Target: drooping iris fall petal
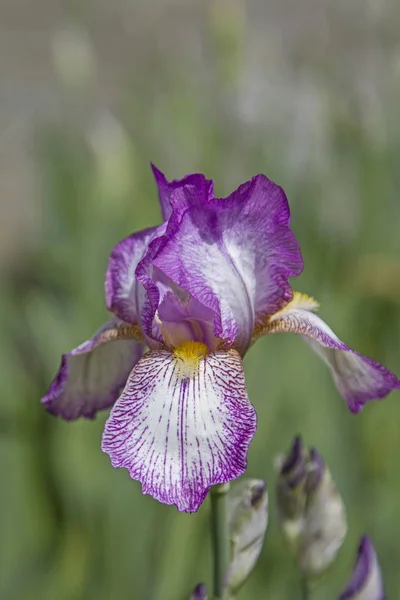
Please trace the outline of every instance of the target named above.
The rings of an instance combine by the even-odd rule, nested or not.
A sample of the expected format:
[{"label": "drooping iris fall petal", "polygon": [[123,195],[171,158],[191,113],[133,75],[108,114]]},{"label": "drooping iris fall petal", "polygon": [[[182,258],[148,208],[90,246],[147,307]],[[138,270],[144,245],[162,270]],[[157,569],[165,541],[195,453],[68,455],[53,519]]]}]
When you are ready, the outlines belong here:
[{"label": "drooping iris fall petal", "polygon": [[330,368],[337,388],[346,401],[351,411],[355,413],[359,412],[368,400],[384,398],[391,390],[400,389],[400,383],[397,377],[385,367],[379,363],[354,351],[338,338],[324,321],[311,311],[318,309],[318,303],[311,298],[302,294],[296,293],[292,301],[279,311],[270,317],[263,333],[289,332],[303,335],[312,347]]},{"label": "drooping iris fall petal", "polygon": [[131,339],[117,339],[117,335],[128,325],[115,319],[106,324],[90,339],[71,351],[63,355],[59,370],[42,402],[48,411],[67,420],[72,420],[80,417],[93,418],[97,411],[111,406],[116,400],[125,384],[132,369],[143,353],[144,347],[141,342]]},{"label": "drooping iris fall petal", "polygon": [[102,449],[111,456],[112,466],[127,468],[132,478],[141,481],[143,491],[166,504],[175,504],[180,511],[195,512],[204,499],[210,486],[229,481],[240,476],[246,469],[248,448],[256,428],[256,413],[248,400],[240,355],[234,350],[217,352],[203,355],[204,347],[201,343],[173,353],[164,350],[144,355],[130,375],[126,387],[111,412],[103,433]]}]

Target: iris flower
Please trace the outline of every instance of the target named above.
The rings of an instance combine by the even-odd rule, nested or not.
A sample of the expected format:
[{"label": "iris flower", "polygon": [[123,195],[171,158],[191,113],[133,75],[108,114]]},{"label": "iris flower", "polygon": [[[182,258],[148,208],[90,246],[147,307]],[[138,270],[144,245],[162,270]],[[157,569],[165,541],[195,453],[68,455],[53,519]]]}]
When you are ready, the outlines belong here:
[{"label": "iris flower", "polygon": [[43,401],[48,411],[65,419],[93,418],[97,411],[114,405],[105,426],[101,449],[110,455],[112,466],[127,468],[132,478],[141,482],[143,492],[166,504],[175,504],[180,511],[195,512],[205,498],[210,487],[239,477],[246,469],[248,448],[256,430],[256,413],[247,396],[242,360],[249,347],[262,335],[280,332],[293,332],[304,336],[330,367],[337,386],[352,412],[358,412],[368,400],[383,397],[400,385],[397,377],[378,363],[355,352],[345,345],[315,313],[318,303],[308,296],[293,292],[287,278],[301,274],[303,263],[299,245],[291,230],[289,206],[284,191],[264,175],[258,175],[242,185],[227,198],[214,198],[213,182],[198,173],[170,182],[153,166],[163,218],[163,224],[133,234],[119,242],[111,254],[105,280],[106,305],[114,316],[93,337],[62,357],[61,367]]}]

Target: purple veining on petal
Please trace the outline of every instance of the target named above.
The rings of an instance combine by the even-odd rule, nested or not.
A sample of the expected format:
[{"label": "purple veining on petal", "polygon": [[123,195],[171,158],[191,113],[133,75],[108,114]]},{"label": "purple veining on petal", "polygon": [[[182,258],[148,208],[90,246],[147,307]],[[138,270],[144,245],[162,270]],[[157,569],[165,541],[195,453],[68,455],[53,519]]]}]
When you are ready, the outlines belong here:
[{"label": "purple veining on petal", "polygon": [[289,227],[289,209],[283,190],[265,177],[260,175],[243,185],[227,199],[215,199],[200,207],[193,206],[184,213],[179,224],[154,255],[153,262],[161,271],[205,306],[216,313],[214,334],[232,344],[243,354],[250,344],[254,328],[262,317],[274,311],[293,295],[287,277],[299,274],[303,267],[299,246]]},{"label": "purple veining on petal", "polygon": [[161,333],[154,326],[155,315],[160,301],[160,290],[157,284],[152,278],[154,268],[152,263],[155,256],[159,250],[165,243],[166,237],[165,233],[173,231],[178,225],[179,221],[173,217],[164,226],[164,235],[158,237],[154,239],[149,243],[146,254],[139,263],[136,269],[136,277],[139,283],[136,289],[136,302],[138,310],[141,327],[151,347],[151,340],[162,342]]},{"label": "purple veining on petal", "polygon": [[215,313],[190,296],[183,300],[179,299],[173,292],[168,292],[164,297],[158,308],[158,316],[162,324],[162,329],[164,340],[170,347],[177,347],[185,341],[198,341],[206,344],[209,350],[215,351],[220,344],[220,340],[214,336],[214,325]]},{"label": "purple veining on petal", "polygon": [[290,208],[285,194],[282,188],[263,175],[258,175],[242,185],[227,198],[216,199],[214,203],[223,209],[220,221],[225,246],[235,261],[240,272],[244,278],[249,294],[253,301],[257,324],[267,314],[271,314],[278,310],[282,303],[292,298],[292,290],[287,278],[299,275],[303,269],[303,262],[298,242],[290,228]]},{"label": "purple veining on petal", "polygon": [[130,235],[117,244],[113,250],[110,257],[106,274],[105,285],[105,292],[107,308],[120,318],[129,323],[136,324],[138,320],[136,304],[136,290],[137,284],[135,271],[138,264],[145,254],[148,244],[152,238],[157,235],[159,228],[152,227]]},{"label": "purple veining on petal", "polygon": [[[361,410],[368,401],[375,399],[384,399],[391,391],[400,389],[400,383],[396,375],[380,363],[357,352],[347,347],[350,356],[355,357],[358,364],[363,364],[363,369],[360,373],[361,378],[366,378],[366,372],[371,379],[370,386],[359,389],[355,389],[347,381],[346,373],[347,365],[338,366],[339,371],[335,378],[338,389],[347,402],[351,411],[356,414]],[[336,357],[336,364],[338,360]]]},{"label": "purple veining on petal", "polygon": [[384,600],[385,596],[383,586],[380,570],[376,554],[372,543],[369,537],[365,536],[361,539],[359,547],[356,561],[353,572],[344,592],[340,595],[340,600]]},{"label": "purple veining on petal", "polygon": [[138,265],[136,271],[136,278],[142,285],[137,286],[136,301],[141,325],[150,346],[152,346],[152,340],[158,342],[162,341],[158,328],[155,324],[154,319],[157,308],[162,297],[160,293],[160,283],[157,279],[157,274],[153,264],[154,258],[165,245],[167,241],[176,231],[186,210],[191,206],[205,206],[212,195],[212,183],[200,175],[189,176],[183,179],[168,183],[164,176],[153,166],[157,182],[159,187],[160,201],[164,210],[166,203],[170,204],[173,210],[168,212],[169,219],[158,229],[157,234],[148,244],[147,251]]},{"label": "purple veining on petal", "polygon": [[158,190],[159,200],[164,221],[169,219],[173,210],[183,209],[187,208],[188,196],[188,192],[198,197],[200,201],[206,203],[209,198],[213,198],[213,180],[207,180],[203,174],[190,174],[181,179],[174,180],[170,182],[166,179],[165,175],[153,164],[151,164]]},{"label": "purple veining on petal", "polygon": [[385,398],[393,390],[399,389],[399,381],[395,374],[379,363],[354,351],[341,341],[333,332],[326,323],[312,312],[300,307],[298,301],[294,299],[292,308],[290,303],[270,319],[266,333],[287,332],[301,334],[311,346],[330,368],[339,391],[346,401],[352,413],[358,413],[369,400]]},{"label": "purple veining on petal", "polygon": [[230,257],[224,250],[214,212],[198,208],[190,208],[183,216],[179,225],[160,248],[152,261],[156,267],[176,283],[180,287],[186,290],[204,306],[215,313],[214,335],[231,344],[235,343],[238,332],[238,321],[248,324],[243,327],[243,346],[247,345],[248,338],[252,331],[253,323],[252,309],[249,303],[245,288],[237,272],[232,266]]},{"label": "purple veining on petal", "polygon": [[273,312],[292,296],[292,292],[287,277],[298,275],[303,267],[299,246],[289,227],[290,213],[286,197],[282,189],[264,176],[260,175],[239,187],[232,195],[225,199],[213,199],[212,184],[201,175],[191,175],[175,182],[168,182],[162,173],[153,166],[164,216],[168,221],[164,234],[150,242],[146,254],[138,266],[136,274],[146,291],[140,304],[141,323],[146,336],[161,342],[160,333],[154,323],[155,314],[161,299],[160,290],[154,278],[155,267],[207,308],[215,313],[214,337],[223,338],[227,345],[234,345],[243,354],[250,344],[254,327],[267,314]]},{"label": "purple veining on petal", "polygon": [[132,372],[123,393],[115,405],[105,426],[101,448],[110,455],[113,467],[127,467],[132,478],[141,481],[143,493],[148,493],[161,502],[168,504],[175,504],[180,511],[195,512],[203,501],[212,485],[227,482],[240,476],[246,469],[248,447],[256,429],[256,414],[248,399],[240,356],[233,350],[226,352],[221,351],[202,357],[190,375],[178,357],[167,351],[152,352],[143,356]]},{"label": "purple veining on petal", "polygon": [[93,418],[97,411],[111,406],[116,400],[125,384],[132,369],[142,354],[144,348],[143,344],[133,340],[122,340],[104,342],[104,333],[119,326],[120,322],[113,320],[102,327],[90,340],[86,341],[70,352],[63,355],[59,370],[50,387],[48,392],[41,400],[48,411],[67,420],[73,420],[80,417]]},{"label": "purple veining on petal", "polygon": [[[213,183],[200,174],[189,175],[182,179],[168,182],[163,174],[152,164],[153,172],[157,183],[163,216],[166,221],[163,225],[151,228],[132,234],[117,244],[111,255],[106,275],[105,288],[107,307],[122,319],[130,323],[136,323],[140,320],[147,338],[150,343],[153,338],[159,340],[157,333],[153,335],[153,320],[159,300],[159,292],[155,284],[152,280],[152,259],[157,251],[163,244],[165,234],[173,233],[182,215],[188,207],[194,205],[199,206],[207,203],[209,198],[213,196]],[[137,272],[137,267],[140,262],[140,267]]]}]

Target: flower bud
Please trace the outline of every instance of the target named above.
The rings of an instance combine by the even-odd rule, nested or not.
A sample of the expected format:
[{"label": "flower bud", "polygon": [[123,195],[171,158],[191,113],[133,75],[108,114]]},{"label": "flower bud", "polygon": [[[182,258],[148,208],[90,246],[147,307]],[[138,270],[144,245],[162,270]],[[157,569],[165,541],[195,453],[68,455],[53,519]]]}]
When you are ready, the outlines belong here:
[{"label": "flower bud", "polygon": [[279,473],[277,485],[277,497],[278,513],[282,532],[292,552],[296,555],[300,567],[307,577],[319,576],[331,565],[344,540],[347,530],[347,524],[345,507],[333,481],[331,475],[319,453],[314,448],[308,451],[304,448],[301,438],[297,437],[294,441],[290,453],[286,459],[279,458],[277,462]]},{"label": "flower bud", "polygon": [[371,540],[365,535],[361,540],[355,565],[351,576],[344,591],[340,596],[340,600],[384,600],[385,597],[380,569],[375,551]]},{"label": "flower bud", "polygon": [[261,551],[268,521],[268,496],[265,481],[254,479],[243,479],[231,488],[228,498],[228,512],[231,547],[231,560],[226,579],[227,593],[235,593],[248,577],[255,565]]},{"label": "flower bud", "polygon": [[207,593],[206,588],[204,584],[200,583],[195,588],[190,596],[188,600],[207,600]]}]

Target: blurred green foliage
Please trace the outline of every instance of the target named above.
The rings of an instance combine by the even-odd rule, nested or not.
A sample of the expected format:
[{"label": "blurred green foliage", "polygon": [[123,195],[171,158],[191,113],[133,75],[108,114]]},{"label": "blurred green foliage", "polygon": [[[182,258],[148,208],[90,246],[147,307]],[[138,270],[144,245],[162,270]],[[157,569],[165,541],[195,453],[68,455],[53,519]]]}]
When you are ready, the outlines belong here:
[{"label": "blurred green foliage", "polygon": [[[120,109],[123,128],[109,116],[100,115],[98,129],[89,133],[84,128],[43,125],[35,138],[36,164],[42,183],[44,221],[40,241],[3,285],[0,309],[6,320],[0,331],[2,362],[0,418],[1,480],[0,529],[0,596],[2,600],[110,600],[183,600],[198,581],[210,582],[209,500],[195,515],[185,515],[144,495],[125,470],[114,470],[99,445],[106,412],[92,421],[66,423],[47,414],[39,403],[58,367],[60,354],[88,338],[107,318],[104,306],[103,283],[109,252],[124,235],[159,222],[160,216],[149,161],[154,161],[171,178],[201,170],[216,181],[216,195],[224,195],[258,172],[264,172],[284,187],[291,203],[293,228],[303,250],[305,271],[293,286],[321,300],[321,315],[346,342],[400,373],[399,350],[400,322],[399,298],[400,284],[400,204],[398,196],[400,145],[399,131],[393,128],[383,142],[375,143],[354,118],[358,107],[338,108],[330,99],[325,106],[330,138],[323,168],[313,168],[313,157],[306,154],[299,173],[288,158],[292,149],[288,131],[245,125],[228,106],[239,80],[241,44],[235,20],[220,29],[216,12],[211,28],[216,57],[210,97],[198,96],[196,87],[182,77],[178,68],[155,66],[151,77],[137,78],[125,86]],[[249,394],[258,412],[259,426],[249,454],[248,476],[267,479],[270,491],[270,524],[260,562],[238,598],[283,600],[299,596],[299,577],[281,539],[275,518],[273,456],[287,448],[294,434],[301,433],[308,445],[315,444],[328,463],[347,506],[350,531],[336,565],[315,591],[314,600],[336,599],[351,569],[360,535],[366,531],[373,539],[381,562],[389,598],[396,598],[400,587],[398,533],[400,526],[400,395],[370,404],[358,417],[350,414],[320,360],[295,336],[272,336],[257,343],[244,361]]]}]

